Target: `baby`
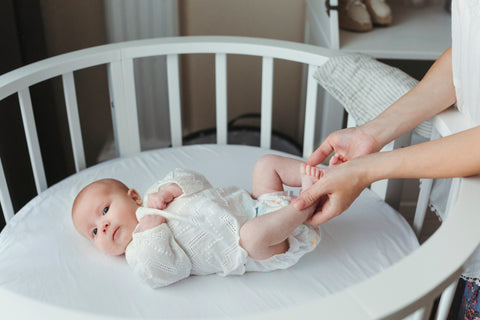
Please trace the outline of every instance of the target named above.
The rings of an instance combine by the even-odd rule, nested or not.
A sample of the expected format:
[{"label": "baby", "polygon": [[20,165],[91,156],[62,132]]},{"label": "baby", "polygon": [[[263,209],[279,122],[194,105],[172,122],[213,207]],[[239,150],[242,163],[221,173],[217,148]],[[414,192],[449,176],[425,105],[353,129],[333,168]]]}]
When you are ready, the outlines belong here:
[{"label": "baby", "polygon": [[293,199],[290,192],[284,191],[283,185],[307,189],[320,178],[321,169],[309,166],[300,160],[273,155],[265,155],[258,160],[254,168],[251,195],[244,190],[235,187],[223,188],[213,188],[205,178],[199,174],[181,169],[176,169],[148,190],[143,200],[136,191],[113,179],[103,179],[87,185],[77,196],[73,204],[72,217],[76,230],[101,250],[110,255],[125,255],[127,261],[137,275],[153,287],[165,286],[192,275],[203,275],[215,273],[221,275],[238,275],[250,271],[268,271],[287,268],[295,264],[304,254],[313,250],[320,239],[319,230],[303,223],[313,214],[315,206],[299,211],[290,203]]}]

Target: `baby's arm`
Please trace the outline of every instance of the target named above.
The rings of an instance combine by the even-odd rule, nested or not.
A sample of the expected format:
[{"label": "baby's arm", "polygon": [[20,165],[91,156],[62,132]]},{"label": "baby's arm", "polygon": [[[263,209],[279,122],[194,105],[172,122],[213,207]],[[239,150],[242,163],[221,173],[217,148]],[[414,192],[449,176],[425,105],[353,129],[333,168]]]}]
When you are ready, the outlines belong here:
[{"label": "baby's arm", "polygon": [[147,215],[140,219],[139,222],[136,232],[142,232],[156,227],[168,221],[162,216],[158,215],[152,215],[154,214],[151,215]]},{"label": "baby's arm", "polygon": [[163,224],[159,227],[145,232],[133,234],[133,240],[127,248],[125,255],[128,263],[139,277],[146,282],[152,287],[162,287],[173,283],[189,276],[191,271],[191,263],[189,258],[175,240],[167,224]]},{"label": "baby's arm", "polygon": [[158,191],[148,195],[147,206],[148,208],[152,208],[161,210],[166,208],[168,204],[178,197],[183,194],[182,189],[175,183],[170,183],[167,187],[159,189]]},{"label": "baby's arm", "polygon": [[[173,183],[166,187],[158,190],[158,191],[148,195],[147,202],[147,207],[161,210],[167,207],[167,205],[171,202],[176,198],[183,194],[182,190],[177,184]],[[151,214],[145,216],[139,220],[139,225],[136,232],[142,232],[156,227],[166,222],[167,222],[166,218],[160,215],[155,214]]]}]

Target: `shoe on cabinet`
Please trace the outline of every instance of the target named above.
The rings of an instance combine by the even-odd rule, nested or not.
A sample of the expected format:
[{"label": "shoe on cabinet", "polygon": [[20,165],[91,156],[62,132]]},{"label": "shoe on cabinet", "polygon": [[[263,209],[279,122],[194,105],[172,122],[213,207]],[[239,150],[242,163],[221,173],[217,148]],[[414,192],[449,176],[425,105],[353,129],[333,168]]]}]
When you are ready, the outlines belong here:
[{"label": "shoe on cabinet", "polygon": [[370,15],[373,24],[382,26],[386,26],[392,23],[392,12],[390,7],[385,0],[364,0],[367,9]]},{"label": "shoe on cabinet", "polygon": [[369,13],[365,4],[360,0],[339,0],[338,4],[339,6],[339,25],[342,29],[359,32],[363,32],[370,31],[373,27],[372,21]]}]

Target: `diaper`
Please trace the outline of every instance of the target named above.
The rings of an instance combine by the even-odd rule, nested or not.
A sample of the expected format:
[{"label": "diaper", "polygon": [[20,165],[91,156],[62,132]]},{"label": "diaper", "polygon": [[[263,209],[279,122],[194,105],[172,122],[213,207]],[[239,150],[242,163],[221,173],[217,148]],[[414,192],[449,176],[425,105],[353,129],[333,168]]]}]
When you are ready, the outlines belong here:
[{"label": "diaper", "polygon": [[277,192],[264,194],[260,196],[257,200],[257,204],[254,208],[254,215],[255,217],[274,211],[278,210],[281,208],[289,205],[293,199],[293,191],[280,191],[282,192]]},{"label": "diaper", "polygon": [[[319,228],[318,229],[306,224],[298,226],[288,238],[289,244],[289,250],[283,254],[279,254],[264,260],[257,260],[247,257],[246,268],[246,272],[264,272],[282,269],[286,269],[296,264],[302,256],[316,248],[321,238],[321,233]],[[258,216],[277,210],[290,204],[294,197],[291,191],[278,192],[265,194],[258,198],[254,211],[255,215]]]}]

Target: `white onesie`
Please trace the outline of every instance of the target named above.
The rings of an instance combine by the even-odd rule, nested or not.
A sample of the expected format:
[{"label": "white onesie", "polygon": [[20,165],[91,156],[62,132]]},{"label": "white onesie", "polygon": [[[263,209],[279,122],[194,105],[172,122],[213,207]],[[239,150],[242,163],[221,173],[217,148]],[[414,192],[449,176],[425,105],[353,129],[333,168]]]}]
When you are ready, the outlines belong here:
[{"label": "white onesie", "polygon": [[134,231],[132,241],[127,247],[125,255],[128,263],[133,267],[135,273],[152,287],[159,287],[168,285],[192,275],[218,274],[223,276],[243,274],[247,271],[269,271],[288,268],[296,263],[304,254],[313,250],[321,239],[318,229],[305,225],[299,226],[289,238],[290,249],[285,253],[260,261],[249,258],[247,253],[239,244],[239,229],[249,219],[261,214],[278,209],[286,205],[291,198],[285,193],[263,195],[257,200],[252,199],[249,193],[236,187],[222,188],[213,188],[203,175],[181,169],[176,169],[168,174],[165,178],[149,188],[143,201],[147,203],[147,196],[172,183],[178,184],[184,193],[162,210],[140,207],[136,213],[138,221],[146,215],[154,214],[163,215],[168,222],[143,232]]}]

